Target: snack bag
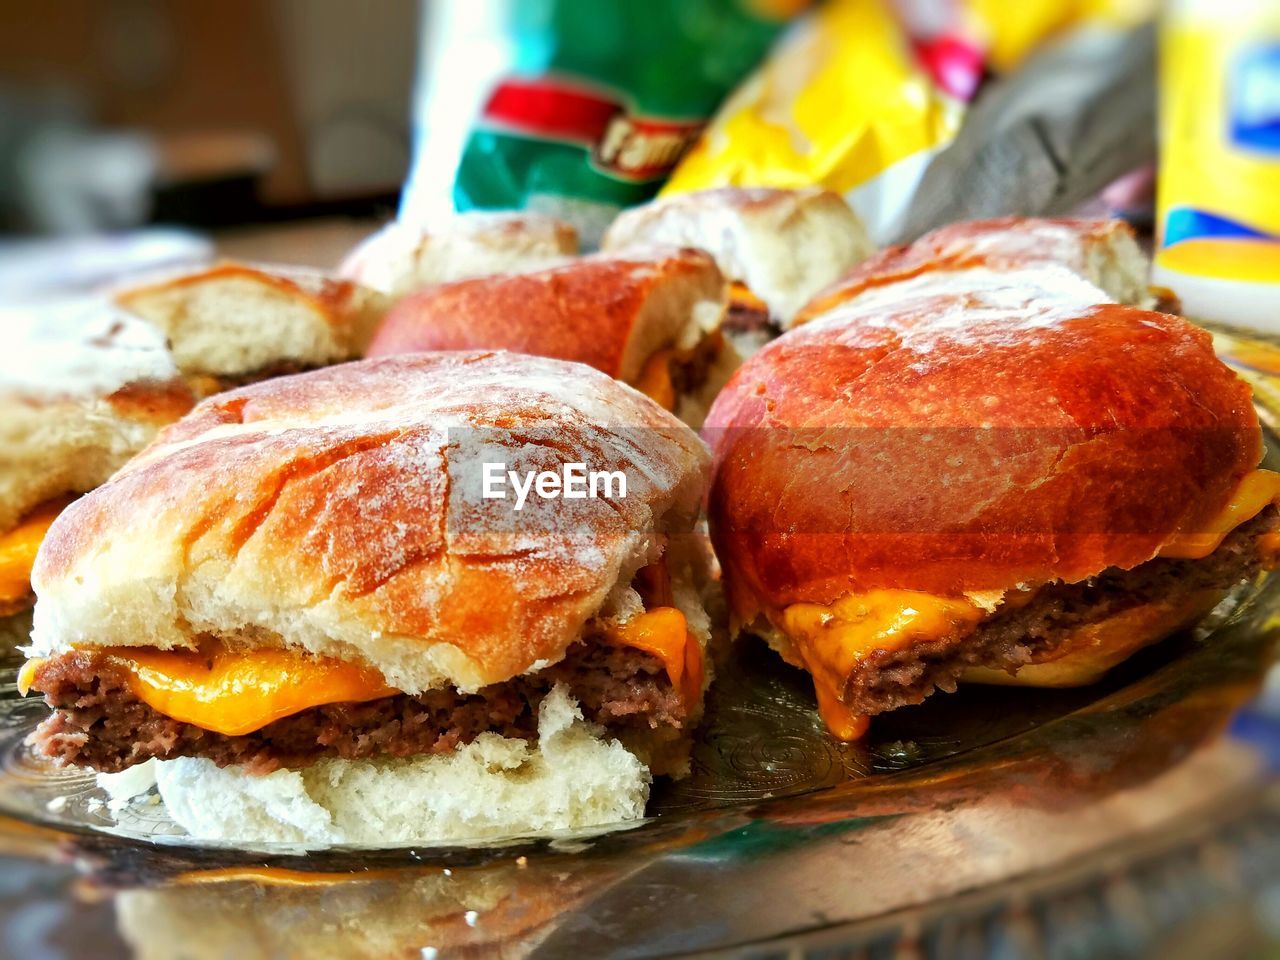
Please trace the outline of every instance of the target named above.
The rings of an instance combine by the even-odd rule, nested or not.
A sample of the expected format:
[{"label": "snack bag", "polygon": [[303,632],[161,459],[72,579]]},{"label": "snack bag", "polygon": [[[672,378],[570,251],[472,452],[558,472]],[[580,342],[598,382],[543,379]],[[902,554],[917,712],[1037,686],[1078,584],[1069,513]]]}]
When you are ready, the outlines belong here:
[{"label": "snack bag", "polygon": [[1017,67],[1032,53],[1045,43],[1079,27],[1099,27],[1117,30],[1128,30],[1152,19],[1156,13],[1159,0],[966,0],[965,6],[973,32],[985,51],[987,64],[995,72],[1004,73]]},{"label": "snack bag", "polygon": [[822,185],[844,194],[878,242],[891,237],[929,159],[953,139],[964,113],[963,96],[971,92],[981,70],[980,52],[961,38],[936,33],[922,44],[932,56],[922,57],[888,0],[831,0],[795,25],[764,64],[726,102],[702,138],[677,168],[663,193],[681,192],[727,185],[793,187]]},{"label": "snack bag", "polygon": [[1150,17],[1156,0],[955,0],[947,4],[926,0],[832,0],[799,22],[755,73],[727,101],[698,143],[676,170],[665,192],[681,192],[728,185],[795,187],[819,184],[843,193],[880,244],[902,240],[908,208],[932,159],[952,143],[965,117],[967,105],[987,69],[1008,70],[1020,65],[1030,53],[1066,32],[1085,27],[1127,28]]},{"label": "snack bag", "polygon": [[[760,59],[789,18],[811,0],[469,0],[464,4],[426,4],[428,50],[424,58],[418,152],[402,209],[402,219],[421,219],[445,208],[532,209],[572,221],[590,247],[619,208],[651,198],[723,98]],[[478,89],[483,99],[473,105],[465,98]],[[452,197],[442,196],[440,186],[453,182]],[[459,117],[468,130],[463,140]]]}]

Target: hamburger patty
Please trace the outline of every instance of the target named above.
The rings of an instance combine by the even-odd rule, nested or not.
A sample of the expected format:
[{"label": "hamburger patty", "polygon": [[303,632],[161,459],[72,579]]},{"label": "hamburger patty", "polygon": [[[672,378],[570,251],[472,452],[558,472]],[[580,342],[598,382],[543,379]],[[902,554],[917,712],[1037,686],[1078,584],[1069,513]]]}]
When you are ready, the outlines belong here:
[{"label": "hamburger patty", "polygon": [[370,701],[337,703],[314,707],[275,721],[249,734],[230,737],[167,717],[137,698],[129,687],[127,671],[93,651],[74,651],[41,664],[34,683],[55,711],[30,737],[39,753],[61,761],[113,773],[152,758],[207,757],[220,766],[241,765],[253,773],[268,773],[281,767],[297,768],[327,757],[357,759],[375,756],[409,757],[421,754],[448,752],[490,730],[506,737],[533,739],[537,732],[537,706],[556,682],[567,685],[587,719],[615,730],[679,728],[687,718],[684,704],[657,657],[636,649],[589,642],[576,644],[560,662],[540,672],[492,685],[467,696],[449,688],[414,695],[400,694]]},{"label": "hamburger patty", "polygon": [[952,692],[965,669],[973,665],[1013,671],[1022,665],[1044,661],[1068,631],[1153,601],[1178,601],[1200,590],[1227,589],[1260,573],[1264,565],[1258,546],[1259,537],[1280,528],[1280,510],[1272,505],[1231,532],[1211,555],[1198,560],[1154,559],[1129,570],[1113,568],[1080,583],[1050,585],[1040,589],[1026,605],[997,612],[968,635],[914,644],[901,650],[881,650],[862,661],[850,678],[846,702],[854,712],[872,715],[922,701],[936,689]]}]

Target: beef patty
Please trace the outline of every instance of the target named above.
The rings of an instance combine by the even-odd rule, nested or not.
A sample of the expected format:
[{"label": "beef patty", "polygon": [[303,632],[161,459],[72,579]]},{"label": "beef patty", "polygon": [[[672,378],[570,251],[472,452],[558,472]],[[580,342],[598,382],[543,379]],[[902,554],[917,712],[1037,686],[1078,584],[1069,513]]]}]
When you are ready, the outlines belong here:
[{"label": "beef patty", "polygon": [[1280,510],[1270,505],[1256,517],[1233,530],[1213,553],[1199,560],[1154,559],[1131,569],[1110,568],[1095,577],[1073,584],[1057,583],[1044,586],[1025,605],[998,611],[969,634],[910,645],[902,650],[881,650],[863,660],[850,678],[845,701],[853,712],[872,715],[921,701],[936,689],[953,692],[960,676],[968,667],[979,666],[1015,671],[1020,666],[1050,659],[1059,641],[1071,630],[1155,601],[1178,601],[1202,590],[1226,590],[1261,573],[1265,562],[1258,545],[1259,537],[1280,527]]},{"label": "beef patty", "polygon": [[660,660],[642,651],[597,641],[576,643],[562,661],[539,672],[489,686],[469,695],[448,688],[415,695],[399,694],[370,701],[334,703],[314,707],[273,722],[249,734],[233,736],[213,732],[163,715],[136,697],[129,686],[127,670],[95,651],[72,651],[40,664],[33,685],[56,711],[30,736],[39,753],[63,762],[113,773],[152,758],[207,757],[220,766],[241,765],[253,773],[268,773],[281,767],[298,768],[327,757],[357,759],[378,756],[403,757],[451,751],[488,731],[522,739],[536,738],[538,704],[555,683],[564,683],[578,701],[586,718],[616,731],[682,727],[688,715]]}]

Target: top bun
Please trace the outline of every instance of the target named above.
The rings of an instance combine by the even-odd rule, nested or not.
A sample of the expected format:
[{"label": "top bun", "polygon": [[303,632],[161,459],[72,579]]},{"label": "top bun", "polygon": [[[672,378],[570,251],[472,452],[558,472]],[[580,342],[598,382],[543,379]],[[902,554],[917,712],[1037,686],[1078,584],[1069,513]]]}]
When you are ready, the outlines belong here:
[{"label": "top bun", "polygon": [[526,272],[552,266],[579,252],[578,234],[570,224],[545,215],[521,211],[472,211],[460,214],[429,228],[393,221],[361,242],[343,261],[338,274],[398,299],[427,286],[476,277]]},{"label": "top bun", "polygon": [[1215,357],[1208,334],[1177,317],[1070,297],[1063,292],[1075,280],[1086,298],[1092,288],[1061,271],[1003,274],[975,269],[965,292],[908,298],[861,315],[834,314],[785,334],[742,366],[713,406],[703,434],[713,443],[716,469],[710,501],[712,531],[738,621],[747,624],[763,611],[801,601],[828,603],[852,591],[895,587],[948,595],[1013,589],[1017,584],[1081,580],[1112,566],[1129,568],[1150,559],[1177,530],[1193,530],[1222,508],[1241,480],[1261,459],[1260,430],[1248,386]]},{"label": "top bun", "polygon": [[1148,289],[1149,264],[1128,224],[1120,220],[1092,219],[1007,217],[949,225],[931,232],[911,244],[889,248],[865,260],[837,282],[819,293],[799,312],[796,323],[806,322],[873,289],[935,272],[966,270],[979,267],[1002,271],[1054,264],[1065,268],[1098,287],[1113,301],[1148,308],[1154,303]]},{"label": "top bun", "polygon": [[427,350],[502,349],[584,363],[623,381],[634,382],[654,352],[670,347],[689,349],[719,327],[724,308],[724,282],[712,258],[701,250],[651,246],[619,253],[586,256],[560,266],[525,274],[474,279],[432,287],[397,303],[382,323],[368,351],[369,357]]},{"label": "top bun", "polygon": [[117,291],[116,304],[152,324],[167,337],[176,363],[185,375],[243,379],[327,365],[360,357],[389,302],[385,296],[347,280],[337,280],[307,268],[249,265],[229,262]]},{"label": "top bun", "polygon": [[149,325],[94,297],[51,307],[5,310],[0,318],[5,330],[5,350],[0,353],[0,533],[8,530],[37,505],[51,498],[86,491],[100,484],[152,439],[158,429],[189,411],[195,400],[175,365],[162,335]]},{"label": "top bun", "polygon": [[[585,366],[505,353],[448,353],[369,360],[261,383],[206,399],[98,490],[67,508],[42,544],[32,579],[38,600],[32,644],[35,656],[75,645],[192,648],[209,636],[237,646],[287,645],[373,664],[396,687],[411,693],[449,683],[468,691],[540,668],[561,658],[615,589],[660,552],[664,535],[691,530],[709,471],[706,450],[693,432],[640,394]],[[503,470],[560,472],[561,464],[583,462],[591,470],[625,472],[627,494],[595,499],[544,499],[532,492],[518,513],[509,486],[504,499],[482,499],[482,469],[485,462],[502,463]]]},{"label": "top bun", "polygon": [[728,280],[743,283],[768,306],[771,314],[784,327],[789,326],[795,312],[815,293],[875,250],[860,220],[838,194],[818,187],[798,190],[728,187],[676,195],[625,211],[612,223],[603,240],[604,249],[620,249],[646,243],[664,243],[697,247],[709,251]]}]

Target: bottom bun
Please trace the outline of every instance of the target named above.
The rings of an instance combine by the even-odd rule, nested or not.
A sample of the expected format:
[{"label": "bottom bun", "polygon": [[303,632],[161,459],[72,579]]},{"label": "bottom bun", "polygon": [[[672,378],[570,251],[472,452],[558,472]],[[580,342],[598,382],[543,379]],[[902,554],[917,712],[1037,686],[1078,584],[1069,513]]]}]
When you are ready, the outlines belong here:
[{"label": "bottom bun", "polygon": [[327,843],[386,845],[483,839],[616,823],[642,817],[652,775],[642,762],[617,742],[602,738],[599,729],[585,722],[575,700],[559,685],[545,699],[539,709],[539,736],[536,745],[488,732],[452,753],[400,759],[350,761],[330,759],[300,770],[284,769],[259,777],[236,767],[221,768],[204,758],[183,758],[156,763],[156,783],[170,816],[196,839],[242,842]]}]

